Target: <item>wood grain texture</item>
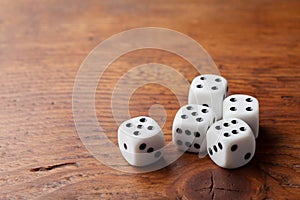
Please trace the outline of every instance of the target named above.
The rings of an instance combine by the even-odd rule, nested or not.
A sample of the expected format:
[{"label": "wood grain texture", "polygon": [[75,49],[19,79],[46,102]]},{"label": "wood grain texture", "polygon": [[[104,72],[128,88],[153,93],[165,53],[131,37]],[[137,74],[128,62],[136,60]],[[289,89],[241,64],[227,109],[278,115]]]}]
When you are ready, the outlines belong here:
[{"label": "wood grain texture", "polygon": [[[276,1],[261,0],[250,1],[195,1],[140,1],[134,0],[120,1],[72,1],[44,0],[40,1],[2,0],[0,4],[0,176],[0,199],[49,199],[74,198],[85,199],[95,198],[102,199],[298,199],[300,195],[300,60],[300,1]],[[184,33],[198,41],[209,53],[217,64],[222,75],[228,79],[230,86],[230,93],[245,93],[257,97],[260,102],[260,133],[257,143],[257,151],[252,161],[246,166],[236,170],[223,170],[218,167],[207,157],[200,160],[194,154],[186,154],[170,166],[155,172],[143,174],[129,174],[108,168],[95,159],[86,149],[77,135],[72,115],[72,93],[75,77],[81,63],[90,51],[100,42],[112,35],[131,28],[147,26],[164,27]],[[113,121],[110,106],[110,99],[113,88],[123,73],[135,66],[146,63],[155,62],[168,65],[179,71],[190,81],[198,74],[185,60],[167,52],[149,49],[133,52],[116,60],[106,71],[101,88],[97,87],[96,100],[97,116],[110,138],[115,144],[117,126]],[[154,104],[162,104],[167,112],[166,122],[163,128],[167,141],[171,140],[171,132],[172,120],[179,106],[175,96],[169,89],[153,84],[137,89],[130,101],[130,111],[133,116],[147,114],[150,106]]]}]

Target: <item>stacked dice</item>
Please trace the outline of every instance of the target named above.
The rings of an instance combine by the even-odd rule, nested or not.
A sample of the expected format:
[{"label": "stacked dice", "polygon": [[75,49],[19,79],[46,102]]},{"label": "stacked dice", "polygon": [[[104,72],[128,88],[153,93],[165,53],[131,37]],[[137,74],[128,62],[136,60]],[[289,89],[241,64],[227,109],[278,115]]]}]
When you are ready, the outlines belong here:
[{"label": "stacked dice", "polygon": [[[173,122],[172,135],[173,142],[179,150],[198,154],[202,156],[208,154],[214,163],[221,167],[231,169],[240,167],[248,163],[252,158],[255,152],[255,140],[258,136],[259,124],[259,104],[257,99],[251,96],[239,94],[228,96],[228,84],[226,79],[218,75],[206,74],[197,77],[191,82],[188,100],[188,104],[180,108],[177,113]],[[125,121],[119,128],[118,135],[119,147],[125,159],[131,164],[137,166],[145,166],[158,161],[163,155],[164,138],[161,129],[155,121],[148,117],[142,116]]]},{"label": "stacked dice", "polygon": [[[255,139],[258,135],[259,111],[259,105],[257,99],[251,96],[241,94],[228,96],[228,84],[225,78],[215,75],[206,74],[196,77],[191,83],[188,102],[191,104],[206,105],[211,108],[218,120],[220,120],[212,124],[206,124],[210,127],[205,134],[204,141],[202,143],[207,150],[209,156],[215,163],[221,167],[231,169],[240,167],[248,163],[253,157],[255,150]],[[176,136],[177,134],[173,129],[173,135]]]}]

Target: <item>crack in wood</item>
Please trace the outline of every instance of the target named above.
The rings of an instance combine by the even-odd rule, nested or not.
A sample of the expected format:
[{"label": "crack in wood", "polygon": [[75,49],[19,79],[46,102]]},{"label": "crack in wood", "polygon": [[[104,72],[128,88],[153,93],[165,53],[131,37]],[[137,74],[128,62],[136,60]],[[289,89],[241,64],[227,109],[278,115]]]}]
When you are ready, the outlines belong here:
[{"label": "crack in wood", "polygon": [[292,96],[282,95],[281,98],[285,100],[293,100],[293,101],[298,103],[299,101],[300,103],[299,97],[297,96]]},{"label": "crack in wood", "polygon": [[216,196],[218,192],[219,191],[234,192],[241,193],[245,193],[249,192],[248,190],[240,189],[231,188],[221,187],[217,187],[216,183],[215,178],[214,172],[211,172],[210,175],[210,183],[209,187],[205,188],[201,188],[201,190],[209,190],[209,192],[207,192],[211,195],[211,199],[213,200],[217,198]]},{"label": "crack in wood", "polygon": [[292,96],[282,95],[281,98],[284,99],[297,98],[296,96]]},{"label": "crack in wood", "polygon": [[289,181],[285,179],[285,178],[280,175],[277,175],[280,177],[277,177],[270,172],[269,171],[268,169],[264,169],[260,167],[260,169],[264,172],[266,177],[265,184],[265,190],[268,196],[268,190],[269,188],[267,184],[267,177],[269,177],[277,182],[282,188],[286,187],[291,188],[300,188],[300,184],[286,183],[284,183]]},{"label": "crack in wood", "polygon": [[176,200],[183,200],[183,196],[179,196],[177,193],[176,198]]},{"label": "crack in wood", "polygon": [[291,184],[280,184],[284,187],[295,188],[300,188],[300,184],[295,184],[289,183]]},{"label": "crack in wood", "polygon": [[30,172],[47,171],[48,171],[58,168],[66,166],[76,166],[77,168],[78,164],[77,162],[69,162],[67,163],[63,163],[49,166],[45,167],[39,167],[30,169]]},{"label": "crack in wood", "polygon": [[235,189],[221,188],[214,187],[214,190],[222,190],[232,192],[249,192],[246,190],[241,190]]},{"label": "crack in wood", "polygon": [[212,171],[211,174],[210,178],[211,182],[209,194],[211,194],[212,192],[211,198],[212,200],[215,199],[215,194],[213,190],[214,188],[214,176]]},{"label": "crack in wood", "polygon": [[262,169],[262,170],[266,175],[270,177],[281,185],[283,185],[283,184],[280,178],[278,178],[269,172],[268,170]]}]

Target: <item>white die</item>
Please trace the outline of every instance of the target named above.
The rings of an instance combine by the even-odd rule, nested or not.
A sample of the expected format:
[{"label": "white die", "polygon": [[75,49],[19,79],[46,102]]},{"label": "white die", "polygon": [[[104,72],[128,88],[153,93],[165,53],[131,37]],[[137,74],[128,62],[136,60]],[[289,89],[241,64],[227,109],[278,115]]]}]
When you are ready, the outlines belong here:
[{"label": "white die", "polygon": [[257,99],[253,97],[248,95],[247,95],[238,94],[229,96],[224,100],[223,105],[223,118],[231,118],[233,117],[241,119],[247,123],[251,128],[256,139],[258,137],[259,129],[259,103]]},{"label": "white die", "polygon": [[205,74],[203,75],[197,76],[192,82],[190,87],[188,101],[189,104],[193,104],[206,105],[210,107],[215,112],[217,119],[221,119],[222,117],[223,101],[226,97],[228,92],[228,87],[227,80],[224,78],[220,76],[212,74]]},{"label": "white die", "polygon": [[152,118],[144,116],[139,116],[141,117],[136,117],[128,120],[124,122],[119,126],[118,133],[118,141],[119,147],[123,156],[129,164],[136,166],[144,166],[149,165],[159,160],[163,156],[164,138],[163,133],[161,129],[157,123]]},{"label": "white die", "polygon": [[206,155],[206,142],[205,138],[207,130],[212,123],[214,122],[215,118],[213,111],[209,107],[200,105],[190,104],[182,107],[178,110],[175,117],[173,122],[172,133],[172,138],[173,142],[180,150],[203,154]]},{"label": "white die", "polygon": [[252,158],[255,152],[255,147],[256,145],[255,138],[250,127],[243,121],[237,118],[227,118],[219,121],[213,124],[209,129],[206,136],[207,144],[207,149],[208,153],[211,158],[218,166],[229,169],[236,168],[240,167],[248,163]]}]

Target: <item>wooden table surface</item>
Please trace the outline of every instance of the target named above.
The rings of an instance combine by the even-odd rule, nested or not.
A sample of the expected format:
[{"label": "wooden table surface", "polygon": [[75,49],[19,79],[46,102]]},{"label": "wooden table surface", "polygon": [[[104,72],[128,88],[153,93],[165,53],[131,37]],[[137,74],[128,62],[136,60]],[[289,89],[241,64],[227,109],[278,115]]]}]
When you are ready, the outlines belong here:
[{"label": "wooden table surface", "polygon": [[[92,1],[72,1],[44,0],[40,1],[2,0],[0,4],[0,189],[0,199],[59,199],[63,198],[98,199],[300,199],[300,56],[300,2],[296,0],[292,1],[269,1],[265,0],[245,1],[232,0],[228,1],[178,1],[140,1],[136,0]],[[93,157],[81,142],[75,128],[72,111],[72,93],[76,74],[81,64],[90,51],[102,41],[114,34],[133,28],[150,26],[168,28],[184,33],[199,42],[209,53],[216,63],[221,74],[229,80],[230,94],[245,93],[257,97],[260,102],[260,134],[257,140],[257,150],[253,159],[247,166],[234,170],[225,170],[218,167],[207,157],[200,159],[195,154],[185,154],[166,168],[153,172],[141,174],[130,174],[107,167]],[[111,141],[117,144],[116,136],[117,124],[113,121],[110,106],[110,99],[114,86],[122,75],[134,66],[152,62],[168,65],[179,71],[190,81],[197,75],[196,70],[185,60],[169,52],[151,49],[132,52],[116,60],[105,72],[105,84],[97,88],[96,99],[97,116],[104,129],[110,134]],[[147,115],[151,104],[163,104],[167,114],[166,123],[163,128],[167,142],[170,141],[172,121],[179,105],[174,94],[167,88],[153,83],[135,90],[130,102],[130,112],[132,116]]]}]

